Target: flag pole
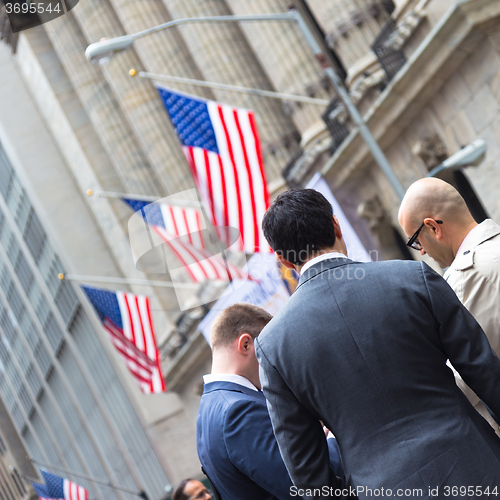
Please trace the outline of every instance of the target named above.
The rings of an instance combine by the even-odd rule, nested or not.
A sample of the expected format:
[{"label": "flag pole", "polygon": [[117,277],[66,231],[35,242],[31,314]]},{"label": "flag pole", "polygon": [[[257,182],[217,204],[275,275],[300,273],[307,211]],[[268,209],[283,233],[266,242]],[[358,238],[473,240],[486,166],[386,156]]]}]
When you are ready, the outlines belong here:
[{"label": "flag pole", "polygon": [[163,199],[156,196],[140,195],[134,194],[130,194],[115,192],[111,192],[96,190],[89,189],[85,192],[89,197],[93,195],[97,197],[112,198],[120,199],[125,198],[133,200],[142,201],[159,202],[166,205],[179,206],[188,207],[199,208],[199,202],[195,202],[187,200],[163,201]]},{"label": "flag pole", "polygon": [[128,75],[133,76],[137,75],[141,78],[145,78],[154,80],[195,85],[196,86],[220,89],[272,98],[289,101],[292,101],[323,106],[330,104],[330,100],[277,92],[220,83],[174,76],[151,73],[142,71],[138,73],[135,69],[131,69]]},{"label": "flag pole", "polygon": [[159,281],[135,279],[129,279],[112,277],[94,276],[70,274],[59,273],[57,277],[61,280],[85,282],[92,282],[112,284],[121,284],[130,285],[147,286],[173,288],[180,288],[197,289],[199,285],[188,283],[175,283],[168,281]]},{"label": "flag pole", "polygon": [[[58,467],[51,464],[45,463],[29,457],[27,457],[28,460],[40,466],[49,468],[58,471],[63,472],[68,475],[73,476],[90,481],[94,483],[106,486],[116,490],[125,492],[143,498],[148,499],[144,491],[137,492],[123,487],[114,485],[110,482],[106,482],[86,475]],[[38,478],[32,482],[40,483],[39,482]]]}]

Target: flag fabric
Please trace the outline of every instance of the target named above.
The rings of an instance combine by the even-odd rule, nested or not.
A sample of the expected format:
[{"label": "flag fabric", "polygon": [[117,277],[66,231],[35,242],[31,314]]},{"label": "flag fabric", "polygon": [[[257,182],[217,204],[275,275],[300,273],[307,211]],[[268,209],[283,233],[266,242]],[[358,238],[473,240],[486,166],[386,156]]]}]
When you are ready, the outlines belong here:
[{"label": "flag fabric", "polygon": [[121,199],[134,210],[141,211],[142,216],[149,225],[163,228],[174,237],[179,237],[184,241],[197,248],[206,248],[203,234],[204,225],[201,211],[193,207],[184,207],[140,200],[136,200],[125,198]]},{"label": "flag fabric", "polygon": [[202,282],[208,280],[216,280],[231,281],[234,279],[251,279],[249,275],[242,269],[226,260],[218,256],[211,254],[208,250],[204,249],[196,248],[183,240],[182,238],[174,238],[162,228],[158,226],[153,226],[153,228],[165,242],[182,264],[183,268],[194,282]]},{"label": "flag fabric", "polygon": [[124,360],[129,370],[137,381],[142,392],[147,393],[158,393],[166,390],[162,372],[160,356],[157,349],[149,299],[145,296],[122,292],[82,286],[84,291],[92,304],[109,335],[114,346]]},{"label": "flag fabric", "polygon": [[[269,195],[261,151],[260,141],[253,112],[208,100],[202,99],[158,86],[158,90],[177,133],[199,192],[216,228],[231,227],[238,229],[241,235],[238,245],[238,250],[248,253],[271,251],[263,235],[261,227],[262,218],[269,205]],[[233,243],[228,231],[220,237],[230,247]]]},{"label": "flag fabric", "polygon": [[88,500],[88,491],[84,488],[75,483],[44,471],[41,471],[45,484],[35,483],[32,484],[37,494],[41,500],[56,500],[60,499],[67,500]]},{"label": "flag fabric", "polygon": [[[237,266],[211,253],[206,247],[204,239],[200,212],[193,208],[173,207],[159,203],[122,198],[133,210],[140,211],[141,215],[148,224],[161,238],[167,245],[179,261],[193,282],[202,282],[210,279],[215,280],[231,281],[235,279],[245,279],[249,278],[248,274]],[[178,214],[184,212],[183,216],[178,216],[179,221],[174,224],[172,214]],[[181,218],[185,221],[184,225],[179,222]],[[191,212],[198,212],[194,216]],[[171,209],[181,209],[177,211]]]}]

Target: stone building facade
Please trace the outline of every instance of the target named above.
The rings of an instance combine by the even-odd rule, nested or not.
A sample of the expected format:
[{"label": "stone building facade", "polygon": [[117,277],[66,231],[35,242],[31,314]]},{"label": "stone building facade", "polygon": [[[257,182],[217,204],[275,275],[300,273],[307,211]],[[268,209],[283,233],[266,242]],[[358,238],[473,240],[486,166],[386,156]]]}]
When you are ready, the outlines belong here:
[{"label": "stone building facade", "polygon": [[[290,186],[302,186],[320,170],[367,248],[378,251],[381,258],[421,258],[405,250],[396,220],[399,200],[372,157],[296,26],[286,23],[192,24],[163,31],[139,40],[104,66],[93,66],[84,58],[85,47],[103,38],[133,33],[181,17],[286,12],[290,0],[82,0],[71,12],[47,24],[14,35],[2,17],[0,32],[7,44],[0,47],[2,102],[0,106],[0,141],[5,160],[37,215],[58,263],[42,271],[31,257],[20,228],[21,201],[13,213],[11,198],[0,198],[0,207],[31,272],[39,282],[61,337],[50,338],[48,323],[39,323],[37,310],[18,273],[19,262],[11,262],[10,240],[1,241],[0,258],[13,284],[0,292],[1,318],[15,318],[10,289],[15,286],[27,315],[33,320],[52,370],[44,372],[35,353],[28,359],[41,382],[37,393],[20,359],[1,369],[0,396],[29,456],[44,450],[41,461],[93,475],[91,455],[99,456],[102,476],[114,481],[129,473],[130,488],[145,489],[152,500],[166,495],[164,488],[188,476],[200,476],[195,446],[195,421],[204,373],[210,371],[210,349],[197,327],[207,308],[179,313],[174,292],[149,286],[113,286],[150,296],[169,393],[143,397],[111,347],[94,313],[76,285],[65,283],[78,313],[66,318],[59,310],[57,281],[53,281],[58,272],[126,278],[145,278],[134,266],[126,229],[131,213],[119,200],[85,195],[87,189],[162,197],[194,187],[185,159],[152,81],[128,76],[131,69],[283,92],[331,100],[329,107],[276,100],[193,85],[171,84],[172,88],[256,111],[269,185],[274,195]],[[428,173],[429,167],[480,137],[489,145],[486,158],[480,166],[467,168],[466,173],[491,216],[500,221],[498,134],[500,130],[500,5],[494,0],[307,0],[307,5],[346,72],[345,85],[404,187]],[[116,376],[115,394],[129,418],[104,447],[98,437],[114,417],[86,356],[86,343],[77,343],[78,334],[94,347],[100,345],[108,376]],[[59,392],[68,396],[82,424],[77,430],[62,410],[54,416],[64,430],[64,444],[58,443],[48,407]],[[70,358],[78,361],[79,372],[94,399],[101,423],[85,422],[86,409],[77,400],[77,379],[70,379]],[[126,426],[138,428],[135,447],[119,467],[112,464],[112,452],[126,447]],[[22,347],[31,353],[28,338],[20,344],[5,342],[6,356]],[[154,477],[149,478],[135,455],[148,458]],[[92,484],[96,498],[109,493]],[[84,439],[92,444],[82,452]],[[2,325],[1,338],[9,336]]]}]

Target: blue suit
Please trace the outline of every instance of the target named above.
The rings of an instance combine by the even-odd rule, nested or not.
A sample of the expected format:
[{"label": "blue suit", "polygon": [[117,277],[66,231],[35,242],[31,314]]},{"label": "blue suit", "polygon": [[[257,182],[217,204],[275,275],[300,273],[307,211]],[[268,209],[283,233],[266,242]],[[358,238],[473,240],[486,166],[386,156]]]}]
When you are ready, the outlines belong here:
[{"label": "blue suit", "polygon": [[[197,421],[197,445],[200,461],[210,479],[224,500],[287,500],[298,497],[290,495],[291,481],[282,459],[275,439],[264,396],[262,393],[232,382],[211,382],[206,384],[200,404]],[[340,463],[335,440],[329,439],[329,445],[332,465],[339,474]]]}]

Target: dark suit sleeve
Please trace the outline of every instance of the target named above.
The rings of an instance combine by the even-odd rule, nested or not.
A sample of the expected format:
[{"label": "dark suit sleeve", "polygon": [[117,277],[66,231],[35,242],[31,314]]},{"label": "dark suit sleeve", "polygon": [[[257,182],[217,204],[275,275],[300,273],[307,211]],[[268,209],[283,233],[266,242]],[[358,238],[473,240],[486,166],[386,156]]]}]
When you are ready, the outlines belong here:
[{"label": "dark suit sleeve", "polygon": [[230,460],[238,469],[262,488],[281,500],[291,500],[290,490],[292,483],[284,464],[272,429],[272,425],[265,405],[254,401],[241,400],[231,406],[226,415],[224,422],[224,440]]},{"label": "dark suit sleeve", "polygon": [[490,345],[485,334],[477,322],[461,303],[449,285],[436,273],[426,265],[422,263],[423,273],[430,297],[433,314],[439,324],[439,330],[441,342],[448,358],[463,379],[486,404],[492,412],[496,421],[500,423],[500,361]]},{"label": "dark suit sleeve", "polygon": [[299,403],[276,369],[268,360],[256,338],[256,351],[260,366],[260,379],[267,401],[269,413],[283,459],[295,486],[301,489],[309,489],[326,487],[341,488],[341,483],[330,466],[328,447],[322,427],[317,417],[313,415]]}]

